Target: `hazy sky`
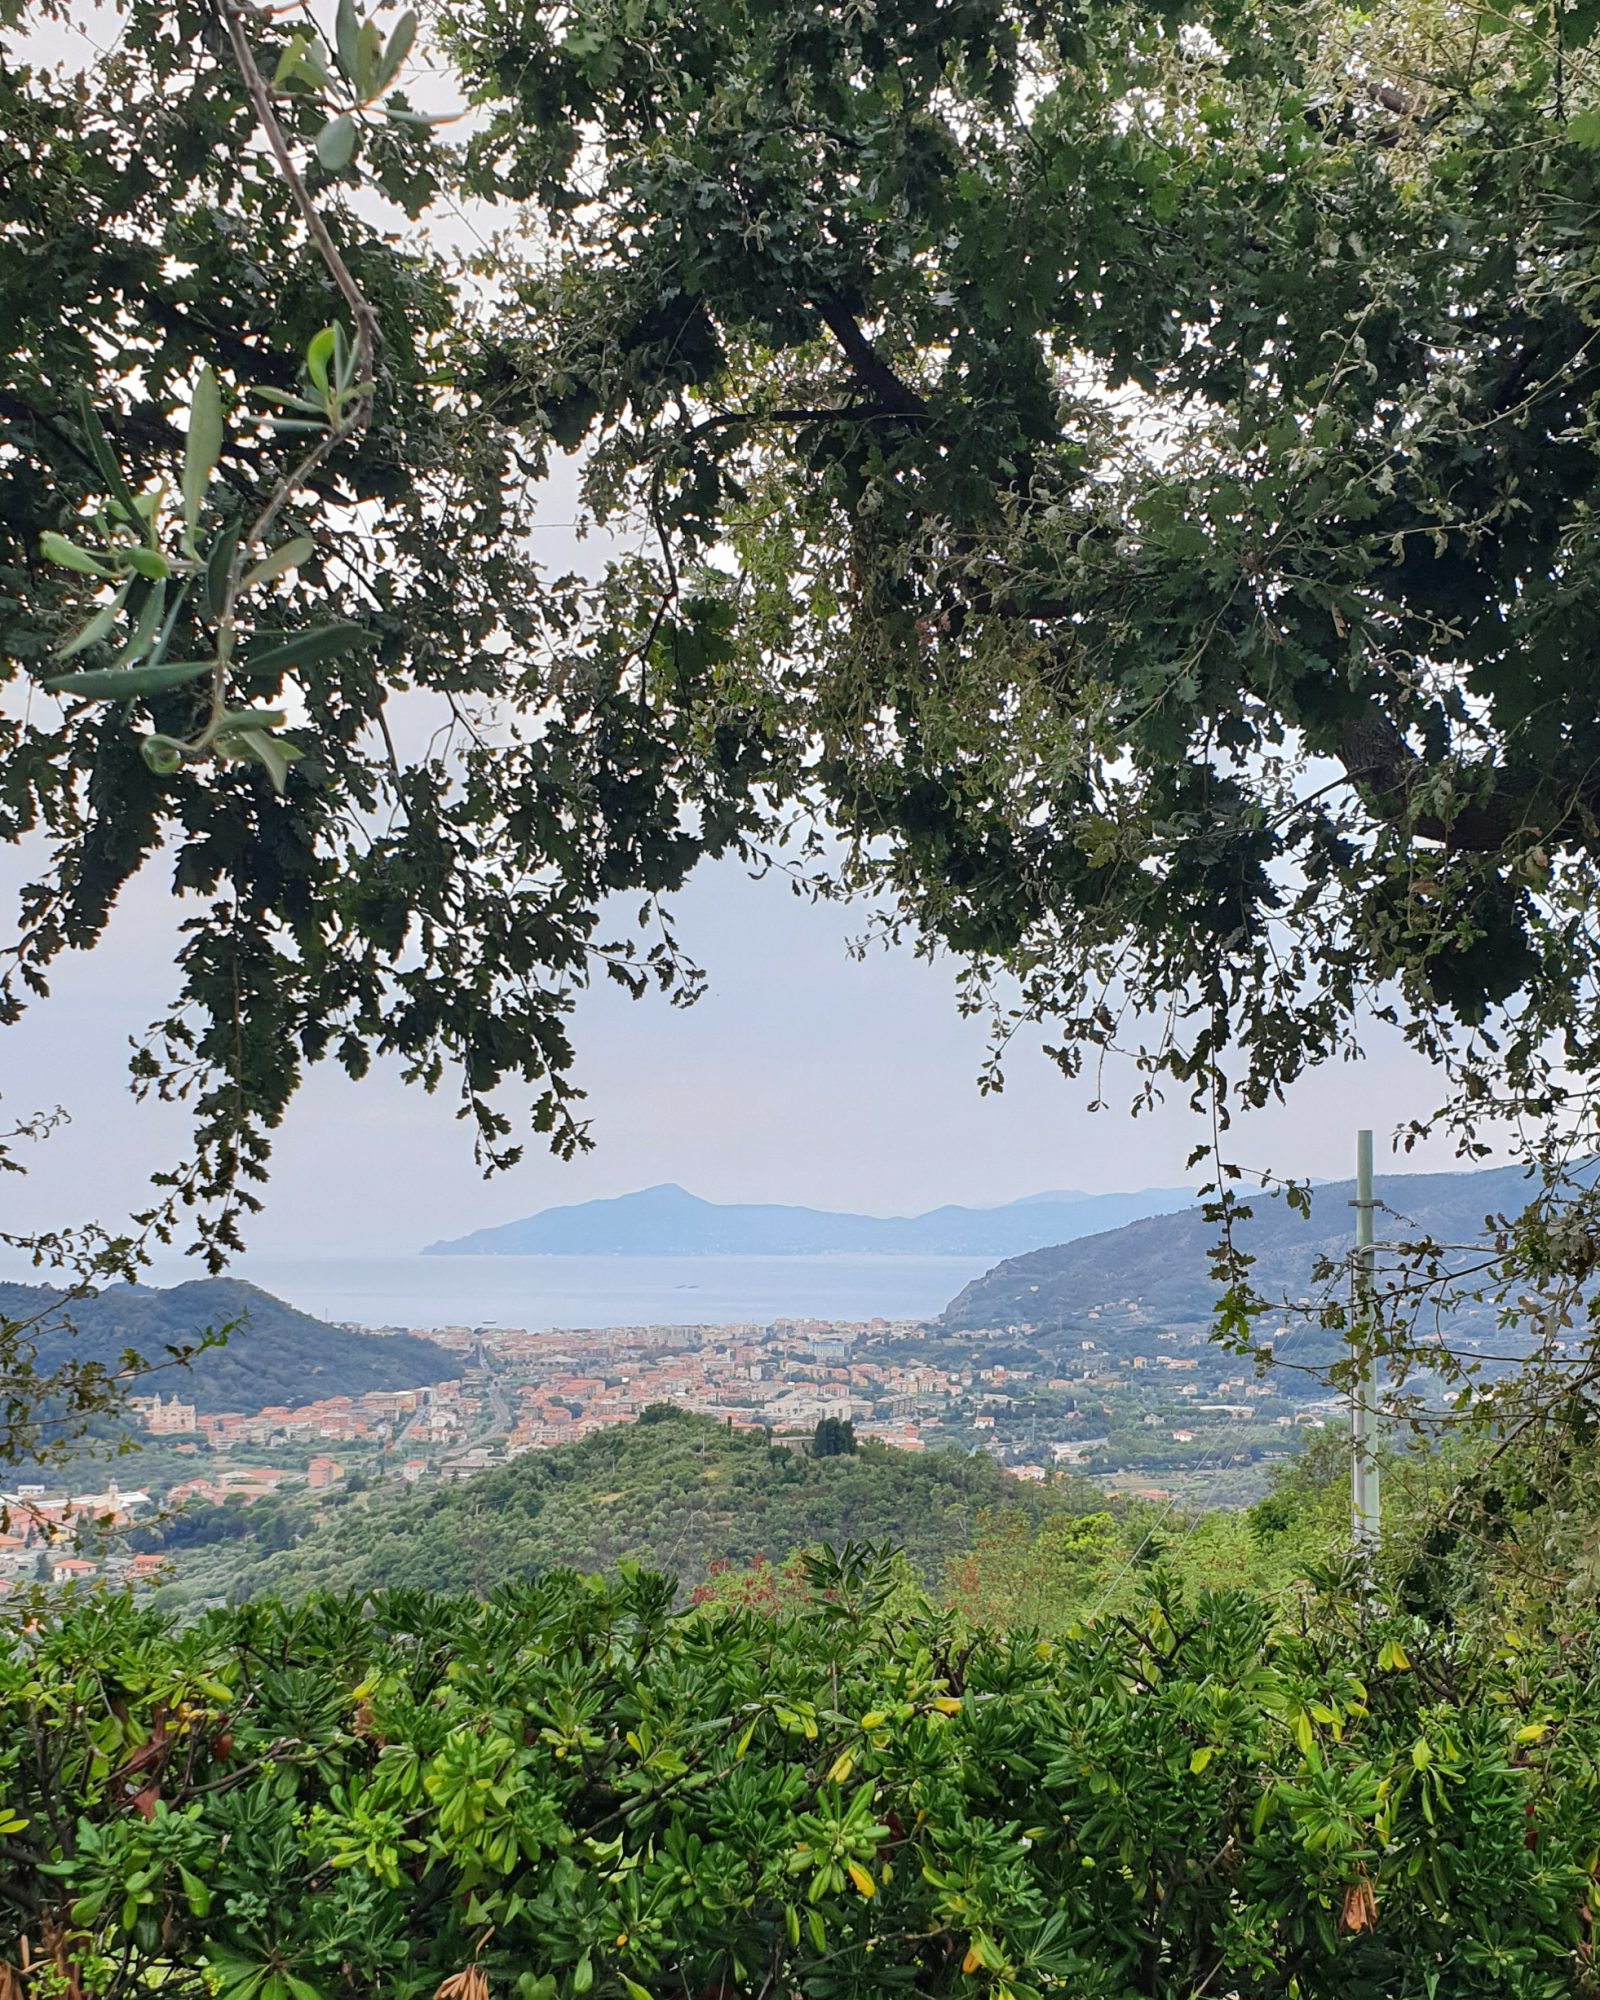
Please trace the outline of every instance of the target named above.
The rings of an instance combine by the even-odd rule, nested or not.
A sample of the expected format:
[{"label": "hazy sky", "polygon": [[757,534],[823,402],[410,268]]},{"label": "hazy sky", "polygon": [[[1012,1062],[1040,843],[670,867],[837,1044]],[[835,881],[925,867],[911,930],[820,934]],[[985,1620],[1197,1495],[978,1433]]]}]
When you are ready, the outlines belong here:
[{"label": "hazy sky", "polygon": [[[849,960],[850,913],[800,902],[779,882],[753,883],[735,868],[706,869],[680,901],[681,934],[712,974],[708,996],[687,1012],[605,986],[582,1000],[574,1029],[597,1147],[570,1165],[535,1150],[513,1174],[483,1182],[452,1098],[405,1088],[391,1070],[352,1086],[331,1065],[313,1074],[279,1138],[267,1206],[251,1246],[278,1255],[403,1249],[549,1206],[673,1179],[712,1199],[790,1201],[892,1213],[953,1201],[988,1204],[1052,1186],[1101,1190],[1184,1183],[1183,1159],[1196,1131],[1186,1111],[1130,1119],[1128,1075],[1112,1109],[1089,1115],[1087,1084],[1067,1084],[1037,1050],[1017,1052],[1002,1096],[978,1094],[983,1028],[956,1015],[951,967],[915,962],[907,952]],[[165,1108],[133,1105],[124,1087],[127,1041],[159,1008],[169,983],[172,911],[162,883],[152,875],[134,885],[104,946],[62,965],[52,998],[0,1039],[0,1082],[8,1114],[63,1103],[75,1123],[34,1153],[30,1176],[0,1181],[0,1211],[12,1226],[111,1213],[138,1200],[145,1175],[182,1146],[182,1120]],[[1241,1159],[1336,1178],[1349,1173],[1355,1126],[1366,1121],[1385,1136],[1404,1117],[1430,1106],[1435,1080],[1391,1040],[1366,1064],[1334,1066],[1243,1136]]]}]

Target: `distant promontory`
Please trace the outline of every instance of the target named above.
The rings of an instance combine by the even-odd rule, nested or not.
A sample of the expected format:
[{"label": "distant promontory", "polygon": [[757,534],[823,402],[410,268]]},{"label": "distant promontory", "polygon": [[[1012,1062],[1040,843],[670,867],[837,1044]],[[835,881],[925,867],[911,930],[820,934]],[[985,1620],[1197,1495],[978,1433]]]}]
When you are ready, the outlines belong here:
[{"label": "distant promontory", "polygon": [[816,1256],[829,1254],[1006,1257],[1109,1230],[1138,1219],[1186,1208],[1194,1200],[1189,1190],[1169,1188],[1097,1195],[1056,1190],[993,1208],[943,1206],[914,1216],[884,1217],[771,1204],[723,1204],[706,1201],[671,1183],[621,1196],[546,1209],[535,1215],[427,1246],[424,1255]]}]

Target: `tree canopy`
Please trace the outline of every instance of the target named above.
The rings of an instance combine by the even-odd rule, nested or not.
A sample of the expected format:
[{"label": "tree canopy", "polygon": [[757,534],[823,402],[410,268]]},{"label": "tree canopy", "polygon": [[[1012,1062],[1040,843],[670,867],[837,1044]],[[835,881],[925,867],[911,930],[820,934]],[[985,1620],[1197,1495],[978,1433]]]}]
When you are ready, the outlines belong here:
[{"label": "tree canopy", "polygon": [[697,1584],[715,1561],[744,1563],[764,1554],[779,1561],[798,1548],[854,1540],[893,1543],[926,1581],[936,1579],[946,1558],[964,1548],[983,1510],[1013,1506],[1027,1521],[1098,1502],[1092,1489],[1033,1490],[1014,1481],[988,1456],[936,1451],[913,1455],[881,1447],[820,1458],[769,1444],[764,1433],[727,1430],[713,1420],[662,1405],[653,1421],[607,1427],[569,1447],[535,1451],[445,1490],[377,1494],[327,1512],[296,1548],[258,1564],[248,1555],[216,1586],[230,1595],[298,1596],[319,1588],[364,1589],[377,1586],[485,1593],[496,1581],[530,1577],[562,1564],[598,1571],[628,1560]]},{"label": "tree canopy", "polygon": [[455,50],[496,116],[473,150],[479,184],[533,196],[560,225],[564,256],[525,283],[521,366],[553,438],[590,443],[595,504],[642,508],[659,535],[660,612],[700,590],[730,651],[719,685],[729,715],[753,702],[775,715],[794,781],[852,844],[853,875],[979,969],[1019,973],[1028,1005],[1060,1028],[1064,1058],[1137,1037],[1158,1069],[1259,1102],[1350,1040],[1363,1005],[1395,1013],[1428,1052],[1474,1058],[1524,1102],[1553,1094],[1546,1038],[1580,1080],[1594,1068],[1583,968],[1591,963],[1596,719],[1589,678],[1594,387],[1588,275],[1599,134],[1588,9],[1338,9],[1238,4],[1046,8],[964,3],[828,13],[749,6],[593,6],[562,28],[538,9],[451,7]]},{"label": "tree canopy", "polygon": [[[172,1184],[220,1258],[305,1063],[397,1054],[425,1084],[456,1076],[491,1158],[515,1150],[496,1086],[519,1078],[558,1147],[581,1142],[563,1015],[592,968],[693,992],[672,938],[614,934],[613,898],[658,907],[702,854],[777,860],[827,891],[878,891],[889,928],[958,955],[968,1003],[1044,1024],[1069,1074],[1124,1048],[1223,1125],[1389,1018],[1447,1069],[1464,1139],[1501,1113],[1582,1136],[1593,1090],[1600,725],[1592,685],[1593,266],[1600,127],[1593,7],[1395,7],[964,0],[833,10],[674,0],[448,1],[433,25],[472,117],[437,130],[410,107],[398,35],[341,7],[333,35],[212,0],[177,13],[131,4],[116,54],[98,75],[4,69],[6,389],[0,547],[10,608],[3,831],[50,848],[9,968],[13,1010],[61,950],[94,943],[132,870],[157,864],[195,896],[174,1007],[137,1061],[141,1087],[193,1096],[200,1146]],[[595,585],[543,575],[526,551],[538,481],[556,451],[580,453],[587,513],[644,538]],[[516,223],[471,263],[368,219],[373,193],[425,224],[467,198]],[[1584,1273],[1594,1238],[1582,1208],[1519,1246],[1534,1272]],[[273,506],[271,547],[242,571],[239,543]]]}]

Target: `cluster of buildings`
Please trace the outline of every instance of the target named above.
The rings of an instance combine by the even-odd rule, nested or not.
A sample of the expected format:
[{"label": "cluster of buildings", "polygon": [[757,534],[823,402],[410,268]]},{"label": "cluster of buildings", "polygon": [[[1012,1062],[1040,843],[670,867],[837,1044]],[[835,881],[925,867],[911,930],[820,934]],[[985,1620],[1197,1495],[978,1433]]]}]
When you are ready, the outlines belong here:
[{"label": "cluster of buildings", "polygon": [[121,1489],[113,1477],[102,1492],[69,1493],[53,1491],[43,1482],[25,1482],[0,1495],[0,1597],[23,1584],[46,1581],[58,1584],[88,1580],[105,1573],[135,1580],[152,1576],[162,1567],[160,1557],[119,1552],[105,1556],[90,1552],[92,1545],[138,1525],[152,1512],[151,1494],[142,1489]]},{"label": "cluster of buildings", "polygon": [[[801,1434],[825,1419],[849,1420],[859,1436],[913,1452],[933,1443],[959,1442],[1034,1462],[1081,1461],[1105,1436],[1056,1445],[1035,1434],[1019,1454],[1012,1419],[1022,1405],[1037,1411],[1041,1399],[1083,1421],[1109,1408],[1078,1399],[1120,1395],[1185,1412],[1179,1422],[1146,1408],[1138,1420],[1181,1446],[1207,1421],[1269,1420],[1263,1404],[1278,1392],[1266,1383],[1199,1372],[1216,1353],[1201,1333],[1156,1332],[1137,1352],[1101,1331],[1057,1347],[1049,1358],[1017,1355],[1014,1329],[987,1329],[953,1338],[919,1321],[778,1319],[766,1324],[645,1326],[537,1331],[497,1326],[396,1329],[428,1339],[458,1358],[461,1378],[425,1388],[328,1397],[301,1406],[212,1414],[156,1396],[141,1406],[147,1432],[179,1446],[225,1453],[247,1446],[305,1455],[304,1480],[313,1492],[336,1486],[351,1458],[363,1469],[408,1482],[464,1476],[487,1465],[632,1421],[651,1404],[669,1403],[735,1426]],[[224,1478],[201,1477],[171,1490],[165,1498],[218,1500],[242,1489]],[[1280,1427],[1318,1422],[1320,1411],[1283,1412],[1279,1403],[1269,1421]],[[1008,1359],[984,1364],[983,1349],[997,1342]]]},{"label": "cluster of buildings", "polygon": [[1203,1331],[1152,1327],[1131,1301],[1092,1311],[1070,1339],[1035,1340],[1029,1327],[955,1333],[917,1321],[778,1319],[766,1324],[647,1326],[537,1331],[494,1326],[409,1329],[456,1358],[457,1379],[412,1389],[372,1391],[246,1411],[206,1412],[170,1393],[133,1402],[153,1451],[146,1490],[67,1495],[34,1485],[0,1497],[0,1592],[21,1580],[67,1582],[102,1574],[142,1578],[160,1570],[159,1556],[97,1556],[85,1528],[116,1531],[192,1505],[247,1508],[280,1493],[335,1496],[346,1484],[450,1480],[635,1419],[652,1404],[670,1403],[729,1425],[803,1438],[825,1419],[850,1421],[857,1436],[910,1452],[945,1444],[994,1453],[1022,1477],[1045,1478],[1051,1465],[1105,1473],[1182,1462],[1202,1432],[1221,1427],[1262,1439],[1270,1429],[1322,1423],[1329,1405],[1291,1406],[1273,1383],[1222,1373],[1229,1363]]},{"label": "cluster of buildings", "polygon": [[938,1417],[973,1389],[973,1370],[949,1370],[928,1359],[904,1357],[902,1344],[925,1337],[921,1323],[878,1319],[855,1324],[783,1319],[764,1325],[649,1327],[529,1332],[513,1328],[430,1335],[462,1354],[468,1389],[488,1380],[509,1417],[502,1446],[507,1456],[575,1440],[612,1425],[629,1422],[651,1404],[669,1403],[737,1427],[807,1433],[824,1419],[849,1420],[859,1435],[912,1451],[923,1448],[922,1420]]},{"label": "cluster of buildings", "polygon": [[476,1402],[460,1394],[461,1384],[451,1382],[414,1389],[371,1391],[355,1396],[334,1395],[301,1405],[270,1405],[253,1412],[198,1413],[192,1404],[159,1396],[129,1399],[148,1436],[171,1440],[190,1438],[214,1451],[229,1451],[241,1445],[276,1446],[303,1444],[383,1442],[416,1430],[429,1435],[453,1433],[476,1414]]}]

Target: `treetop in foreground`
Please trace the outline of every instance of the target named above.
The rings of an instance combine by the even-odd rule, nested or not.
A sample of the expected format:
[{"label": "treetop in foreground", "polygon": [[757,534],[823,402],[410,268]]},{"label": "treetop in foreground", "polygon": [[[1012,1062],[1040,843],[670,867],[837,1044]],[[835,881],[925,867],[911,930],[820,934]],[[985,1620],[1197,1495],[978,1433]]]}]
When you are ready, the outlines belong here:
[{"label": "treetop in foreground", "polygon": [[386,1993],[554,2000],[914,1994],[976,2000],[1187,2000],[1204,1991],[1257,2000],[1551,2000],[1590,1991],[1596,1730],[1591,1643],[1464,1646],[1369,1601],[1313,1602],[1285,1629],[1241,1595],[1168,1602],[1057,1644],[974,1632],[908,1593],[891,1565],[853,1548],[812,1560],[809,1599],[793,1617],[707,1607],[674,1615],[671,1583],[632,1571],[611,1585],[561,1572],[478,1603],[402,1592],[219,1612],[181,1633],[122,1599],[87,1600],[10,1639],[0,1661],[0,1786],[7,1894],[0,1902],[0,1961],[28,2000],[61,1993],[315,2000]]}]

